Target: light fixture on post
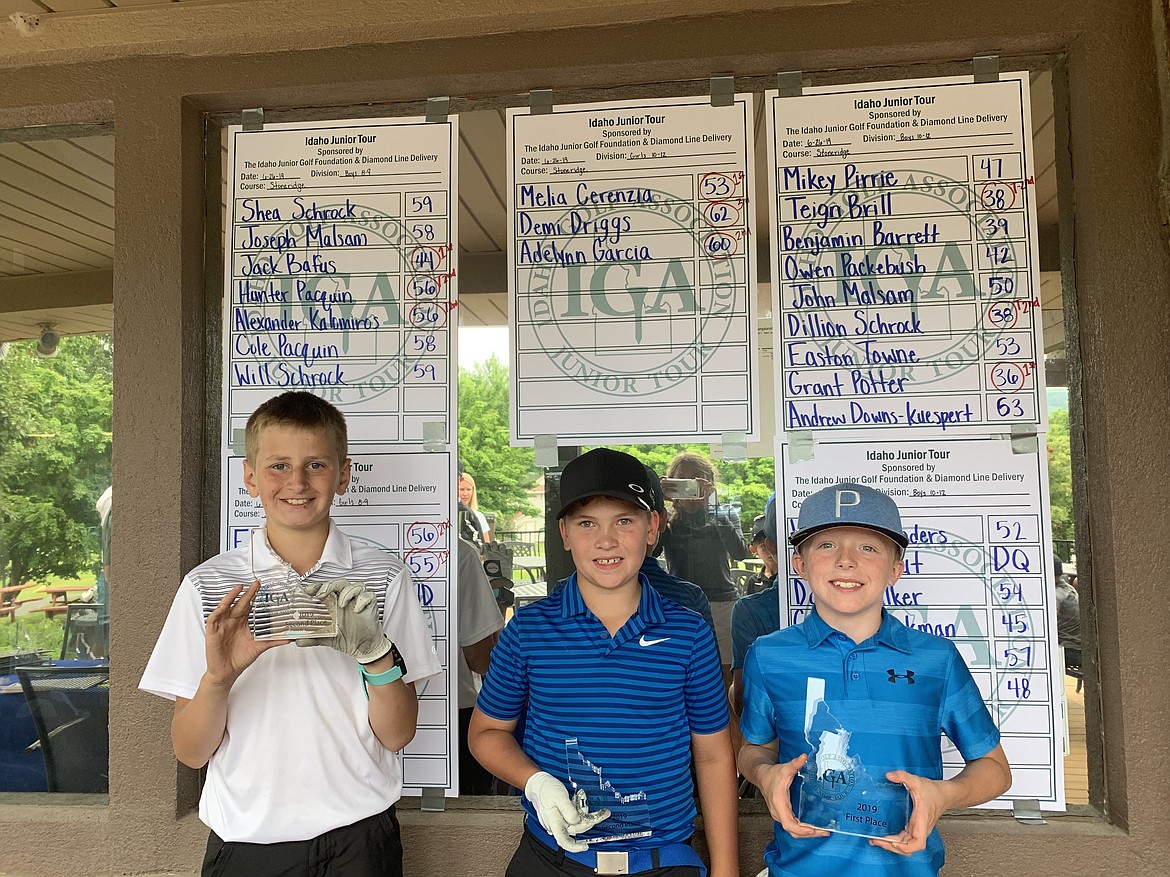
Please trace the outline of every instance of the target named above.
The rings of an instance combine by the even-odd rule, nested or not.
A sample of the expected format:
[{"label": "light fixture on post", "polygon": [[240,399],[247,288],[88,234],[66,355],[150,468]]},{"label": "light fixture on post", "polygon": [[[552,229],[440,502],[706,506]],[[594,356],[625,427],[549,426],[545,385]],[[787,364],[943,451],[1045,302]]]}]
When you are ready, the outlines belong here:
[{"label": "light fixture on post", "polygon": [[41,331],[36,351],[39,356],[46,358],[52,358],[56,357],[60,340],[60,335],[55,329],[55,323],[39,323],[38,327]]}]

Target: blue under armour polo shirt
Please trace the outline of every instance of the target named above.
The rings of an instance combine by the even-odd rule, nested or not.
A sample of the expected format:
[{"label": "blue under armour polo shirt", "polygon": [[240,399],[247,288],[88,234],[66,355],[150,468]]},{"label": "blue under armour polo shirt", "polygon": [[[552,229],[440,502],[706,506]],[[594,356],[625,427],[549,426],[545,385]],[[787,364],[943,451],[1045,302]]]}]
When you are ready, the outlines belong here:
[{"label": "blue under armour polo shirt", "polygon": [[[570,760],[592,772],[601,788],[629,800],[645,802],[651,836],[596,844],[594,849],[641,849],[685,841],[693,833],[694,805],[690,769],[690,734],[715,734],[728,726],[728,711],[714,636],[702,617],[663,598],[640,576],[642,593],[638,610],[614,637],[585,605],[574,574],[563,589],[522,609],[503,630],[476,705],[487,717],[510,722],[525,714],[522,748],[538,767],[565,782],[572,796],[568,765]],[[604,833],[604,821],[587,836]],[[535,818],[530,802],[522,801],[530,817]]]},{"label": "blue under armour polo shirt", "polygon": [[[843,727],[852,733],[848,749],[874,778],[884,778],[885,772],[900,769],[935,780],[943,777],[940,735],[944,732],[968,762],[988,754],[998,745],[1000,735],[966,666],[954,645],[945,638],[909,629],[885,611],[877,634],[859,644],[827,625],[814,610],[802,623],[759,638],[749,650],[744,669],[744,710],[741,725],[745,741],[763,746],[778,738],[780,763],[811,750],[804,732],[806,684],[809,677],[824,679],[826,705]],[[770,877],[809,877],[831,874],[835,877],[871,877],[875,874],[936,875],[944,862],[943,844],[936,829],[930,834],[926,849],[906,857],[870,846],[866,838],[837,834],[824,838],[794,839],[777,824],[766,854]]]}]

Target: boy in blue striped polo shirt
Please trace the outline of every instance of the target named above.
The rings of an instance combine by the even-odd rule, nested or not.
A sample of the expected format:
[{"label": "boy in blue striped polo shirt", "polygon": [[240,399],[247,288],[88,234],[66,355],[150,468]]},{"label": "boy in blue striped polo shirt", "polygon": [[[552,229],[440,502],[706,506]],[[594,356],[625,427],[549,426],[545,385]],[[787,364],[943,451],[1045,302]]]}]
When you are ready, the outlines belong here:
[{"label": "boy in blue striped polo shirt", "polygon": [[[646,470],[633,456],[603,448],[590,451],[566,465],[561,478],[560,532],[577,570],[563,589],[521,610],[505,628],[493,653],[469,732],[470,750],[489,771],[525,792],[526,828],[506,873],[512,877],[641,873],[653,877],[694,877],[708,872],[689,844],[695,813],[690,767],[693,754],[713,877],[738,875],[736,778],[719,659],[712,631],[700,616],[659,595],[638,571],[659,526]],[[525,719],[522,741],[513,734],[522,715]]]},{"label": "boy in blue striped polo shirt", "polygon": [[[829,873],[837,877],[870,877],[875,874],[936,875],[945,861],[936,823],[947,810],[977,805],[1002,795],[1011,785],[1011,773],[993,721],[961,656],[949,640],[905,627],[883,609],[884,594],[904,572],[902,554],[908,543],[895,502],[884,493],[858,484],[840,483],[806,497],[790,540],[795,549],[792,567],[811,587],[815,606],[802,623],[759,638],[748,652],[744,670],[743,748],[739,751],[740,772],[759,787],[777,824],[765,856],[770,877],[805,877]],[[817,777],[823,787],[829,775],[837,785],[824,798],[844,797],[856,782],[875,788],[884,780],[905,786],[913,806],[904,830],[878,838],[833,832],[800,822],[795,815],[796,777],[817,744],[841,765]],[[964,770],[944,781],[940,734],[945,733],[967,761]],[[813,739],[817,720],[830,721],[832,730]],[[842,812],[840,825],[847,827],[865,816]]]}]

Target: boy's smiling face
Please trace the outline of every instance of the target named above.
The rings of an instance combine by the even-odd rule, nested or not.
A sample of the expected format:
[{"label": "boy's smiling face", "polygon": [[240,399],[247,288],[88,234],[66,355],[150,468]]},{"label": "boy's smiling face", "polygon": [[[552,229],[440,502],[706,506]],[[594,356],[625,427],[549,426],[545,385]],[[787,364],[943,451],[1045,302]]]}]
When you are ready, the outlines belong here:
[{"label": "boy's smiling face", "polygon": [[880,626],[885,589],[899,579],[904,569],[904,564],[893,541],[876,531],[860,527],[842,526],[829,528],[815,533],[802,542],[792,559],[793,568],[809,585],[815,597],[817,614],[828,624],[859,642],[873,635]]},{"label": "boy's smiling face", "polygon": [[259,497],[264,508],[270,540],[274,536],[328,532],[329,515],[333,497],[344,493],[350,480],[350,460],[339,462],[332,438],[323,431],[280,425],[268,425],[260,431],[254,460],[244,460],[244,483],[251,497]]},{"label": "boy's smiling face", "polygon": [[578,575],[578,585],[585,590],[592,588],[613,592],[635,581],[648,549],[655,542],[657,531],[657,512],[649,513],[624,501],[602,496],[576,505],[561,518],[559,524],[565,548],[571,553]]}]

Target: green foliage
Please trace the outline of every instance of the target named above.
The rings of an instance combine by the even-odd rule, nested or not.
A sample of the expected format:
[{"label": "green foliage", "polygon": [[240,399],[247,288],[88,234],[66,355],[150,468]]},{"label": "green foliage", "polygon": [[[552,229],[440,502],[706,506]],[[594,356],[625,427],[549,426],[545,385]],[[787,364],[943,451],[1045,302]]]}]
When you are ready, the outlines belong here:
[{"label": "green foliage", "polygon": [[54,360],[35,356],[35,341],[12,344],[0,364],[0,580],[10,584],[42,580],[49,575],[73,576],[97,564],[97,542],[89,530],[99,524],[94,502],[110,482],[112,430],[112,345],[108,336],[81,336],[64,339]]},{"label": "green foliage", "polygon": [[59,657],[64,635],[63,622],[60,617],[52,618],[44,617],[43,613],[33,613],[28,616],[20,616],[15,623],[5,622],[0,626],[0,649],[7,650],[13,649],[30,650],[45,653],[54,658]]},{"label": "green foliage", "polygon": [[1070,443],[1068,410],[1051,410],[1049,415],[1048,450],[1048,470],[1053,540],[1074,540]]},{"label": "green foliage", "polygon": [[458,435],[459,453],[467,472],[475,479],[478,509],[485,513],[496,513],[501,517],[497,526],[501,530],[511,517],[542,513],[527,500],[527,493],[538,477],[532,448],[511,448],[509,433],[509,376],[507,368],[494,356],[470,369],[459,369],[459,400]]}]

